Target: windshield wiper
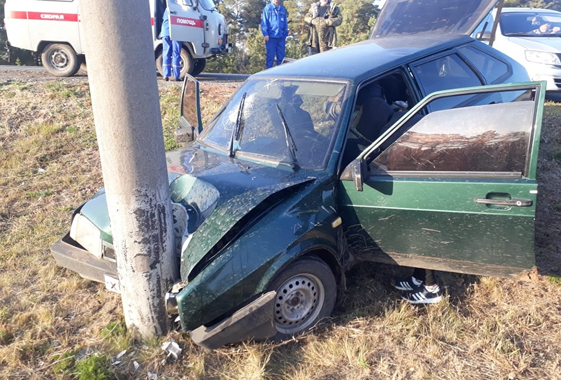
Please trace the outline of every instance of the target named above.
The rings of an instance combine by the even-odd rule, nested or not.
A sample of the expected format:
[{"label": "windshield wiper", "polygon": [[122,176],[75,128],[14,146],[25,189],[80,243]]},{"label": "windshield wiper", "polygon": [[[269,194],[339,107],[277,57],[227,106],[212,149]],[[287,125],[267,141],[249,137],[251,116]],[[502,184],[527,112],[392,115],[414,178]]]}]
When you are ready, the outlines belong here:
[{"label": "windshield wiper", "polygon": [[294,171],[296,171],[300,168],[297,161],[296,154],[297,149],[293,138],[283,114],[278,103],[277,106],[277,110],[279,115],[281,119],[281,123],[283,127],[286,141],[287,148],[289,152],[291,157],[291,161],[290,163]]},{"label": "windshield wiper", "polygon": [[244,105],[246,97],[247,92],[244,92],[239,106],[235,125],[230,139],[229,146],[229,157],[234,157],[236,149],[234,149],[234,142],[238,142],[238,146],[243,130],[243,126],[244,124],[243,119],[243,115]]}]

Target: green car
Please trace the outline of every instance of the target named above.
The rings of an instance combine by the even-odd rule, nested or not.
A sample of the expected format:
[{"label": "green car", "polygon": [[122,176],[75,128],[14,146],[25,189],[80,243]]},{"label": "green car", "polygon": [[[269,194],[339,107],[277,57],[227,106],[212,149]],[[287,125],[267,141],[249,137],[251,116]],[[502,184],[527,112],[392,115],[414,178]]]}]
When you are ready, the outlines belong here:
[{"label": "green car", "polygon": [[[534,223],[537,193],[536,166],[545,91],[544,82],[530,82],[523,68],[505,55],[469,37],[469,31],[490,9],[495,2],[480,0],[480,17],[471,17],[465,29],[435,36],[430,30],[393,34],[391,24],[399,18],[381,15],[378,23],[387,27],[380,37],[289,63],[251,76],[203,129],[200,119],[198,83],[189,77],[184,84],[181,122],[197,138],[183,149],[168,154],[169,177],[181,278],[166,297],[171,311],[178,312],[182,326],[198,345],[211,348],[248,339],[284,338],[299,334],[333,312],[338,288],[345,285],[345,272],[357,262],[369,261],[463,273],[498,276],[520,276],[534,269]],[[104,190],[75,210],[70,232],[50,248],[59,264],[110,287],[119,285]],[[445,16],[461,15],[464,24],[473,4],[456,0],[445,4],[470,7]],[[416,4],[411,0],[399,4]]]}]

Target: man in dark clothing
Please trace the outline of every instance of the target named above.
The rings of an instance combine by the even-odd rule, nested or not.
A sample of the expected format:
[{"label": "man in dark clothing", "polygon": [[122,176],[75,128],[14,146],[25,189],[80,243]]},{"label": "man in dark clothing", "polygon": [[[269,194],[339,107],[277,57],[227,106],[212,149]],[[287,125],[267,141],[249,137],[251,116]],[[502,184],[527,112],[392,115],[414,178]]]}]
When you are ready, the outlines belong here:
[{"label": "man in dark clothing", "polygon": [[336,47],[337,41],[337,36],[335,28],[342,24],[342,18],[339,7],[337,6],[329,0],[321,0],[318,2],[312,4],[309,11],[304,20],[309,27],[309,35],[306,43],[310,49],[310,54],[314,54],[326,51]]},{"label": "man in dark clothing", "polygon": [[285,56],[286,37],[288,36],[288,29],[287,12],[285,8],[280,4],[280,0],[272,0],[271,4],[266,5],[263,11],[261,25],[261,30],[265,40],[266,48],[266,69],[273,67],[276,58],[276,64],[277,66],[281,64]]}]

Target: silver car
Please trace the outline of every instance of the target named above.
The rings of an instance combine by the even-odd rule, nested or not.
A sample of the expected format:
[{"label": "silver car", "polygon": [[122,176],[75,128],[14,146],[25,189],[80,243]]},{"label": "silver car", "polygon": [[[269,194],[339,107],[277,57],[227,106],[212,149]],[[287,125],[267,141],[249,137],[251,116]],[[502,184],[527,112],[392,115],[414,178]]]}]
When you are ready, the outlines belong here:
[{"label": "silver car", "polygon": [[[561,12],[546,9],[524,8],[503,8],[501,14],[492,46],[517,61],[526,68],[531,80],[536,81],[547,81],[547,92],[561,92]],[[492,28],[497,10],[495,9],[484,19],[474,31],[472,36],[484,42],[489,42]]]}]

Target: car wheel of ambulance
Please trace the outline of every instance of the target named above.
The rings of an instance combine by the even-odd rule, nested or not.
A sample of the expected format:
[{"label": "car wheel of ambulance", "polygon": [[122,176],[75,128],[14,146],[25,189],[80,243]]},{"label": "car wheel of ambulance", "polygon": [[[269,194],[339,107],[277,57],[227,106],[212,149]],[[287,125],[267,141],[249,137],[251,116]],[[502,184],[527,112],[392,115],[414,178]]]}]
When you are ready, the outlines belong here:
[{"label": "car wheel of ambulance", "polygon": [[181,69],[180,74],[182,78],[185,78],[186,74],[188,74],[192,75],[191,73],[193,72],[195,65],[194,66],[194,61],[187,49],[183,48],[182,47],[181,54]]},{"label": "car wheel of ambulance", "polygon": [[79,70],[80,62],[74,50],[71,46],[64,44],[49,44],[43,51],[41,57],[42,63],[45,68],[50,74],[61,77],[66,77],[74,75]]},{"label": "car wheel of ambulance", "polygon": [[273,317],[277,333],[272,339],[279,340],[289,338],[310,328],[323,318],[331,315],[336,301],[337,287],[334,275],[330,268],[322,261],[316,258],[304,258],[296,261],[281,272],[270,284],[269,290],[275,290],[276,294]]},{"label": "car wheel of ambulance", "polygon": [[198,76],[204,69],[206,65],[206,59],[202,58],[204,59],[195,59],[194,62],[194,66],[191,75],[194,76]]}]

